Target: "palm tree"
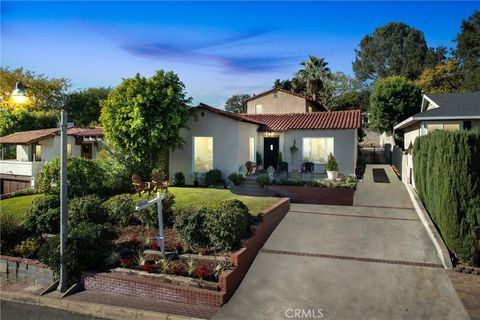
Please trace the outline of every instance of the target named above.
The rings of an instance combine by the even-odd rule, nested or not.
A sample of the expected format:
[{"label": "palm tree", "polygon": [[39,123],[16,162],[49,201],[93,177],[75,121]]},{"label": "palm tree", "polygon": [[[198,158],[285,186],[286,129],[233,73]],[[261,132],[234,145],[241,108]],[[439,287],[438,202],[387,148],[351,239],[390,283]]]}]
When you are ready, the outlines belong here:
[{"label": "palm tree", "polygon": [[328,63],[324,58],[318,58],[315,56],[309,55],[309,58],[301,63],[303,69],[298,71],[297,76],[306,83],[307,94],[315,100],[317,100],[318,94],[323,88],[323,81],[331,76],[331,71],[329,67],[327,67]]}]

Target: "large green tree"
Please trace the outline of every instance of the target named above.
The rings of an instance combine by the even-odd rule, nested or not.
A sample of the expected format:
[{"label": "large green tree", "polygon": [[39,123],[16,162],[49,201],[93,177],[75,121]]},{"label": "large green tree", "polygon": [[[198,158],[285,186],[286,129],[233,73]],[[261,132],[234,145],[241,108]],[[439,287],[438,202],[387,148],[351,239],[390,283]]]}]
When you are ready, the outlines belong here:
[{"label": "large green tree", "polygon": [[409,26],[403,23],[389,23],[386,25],[378,28],[371,34],[364,36],[360,43],[358,50],[355,50],[356,58],[353,64],[353,70],[357,78],[363,81],[372,80],[395,75],[400,75],[412,80],[416,79],[424,69],[429,51],[424,36],[423,32]]},{"label": "large green tree", "polygon": [[324,89],[324,83],[331,75],[331,71],[328,66],[328,62],[323,58],[319,58],[313,55],[309,55],[308,59],[300,63],[303,68],[298,71],[296,78],[302,82],[306,84],[306,92],[313,100],[317,100],[320,92]]},{"label": "large green tree", "polygon": [[394,125],[414,114],[420,111],[421,97],[421,89],[413,82],[401,76],[393,76],[377,80],[370,95],[369,120],[369,124],[372,128],[382,132],[392,132]]},{"label": "large green tree", "polygon": [[251,95],[247,94],[235,94],[230,97],[225,103],[225,110],[236,113],[246,113],[247,109],[247,101],[245,101],[251,97]]},{"label": "large green tree", "polygon": [[186,94],[184,85],[175,73],[159,70],[150,78],[143,77],[138,74],[133,78],[126,79],[110,93],[107,99],[101,102],[102,112],[100,117],[106,138],[117,152],[122,152],[130,159],[131,163],[135,163],[139,174],[148,175],[154,167],[163,166],[160,160],[165,160],[169,152],[181,146],[184,142],[179,135],[179,130],[185,127],[191,110],[188,105],[191,101]]},{"label": "large green tree", "polygon": [[469,91],[475,91],[480,90],[480,11],[475,11],[467,20],[462,21],[461,31],[456,38],[457,45],[456,56],[460,60],[464,75],[464,82],[463,87]]},{"label": "large green tree", "polygon": [[67,97],[66,103],[69,121],[74,122],[76,126],[87,126],[98,123],[101,112],[100,101],[107,98],[111,88],[98,87],[100,88],[90,88],[70,93]]}]

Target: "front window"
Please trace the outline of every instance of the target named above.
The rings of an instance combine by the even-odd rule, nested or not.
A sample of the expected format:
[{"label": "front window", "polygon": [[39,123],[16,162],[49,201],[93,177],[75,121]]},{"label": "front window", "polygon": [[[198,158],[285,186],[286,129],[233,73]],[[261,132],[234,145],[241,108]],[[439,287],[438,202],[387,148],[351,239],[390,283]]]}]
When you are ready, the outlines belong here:
[{"label": "front window", "polygon": [[263,106],[261,104],[257,104],[256,106],[255,104],[255,113],[257,114],[261,114],[263,110]]},{"label": "front window", "polygon": [[328,156],[330,153],[334,154],[334,138],[303,138],[303,156],[304,162],[312,162],[316,164],[323,164],[327,162]]},{"label": "front window", "polygon": [[67,144],[67,156],[72,156],[72,146],[71,144]]},{"label": "front window", "polygon": [[457,123],[449,123],[451,124],[445,123],[447,124],[428,124],[427,126],[428,132],[432,132],[436,130],[455,131],[459,131],[460,129],[460,125]]},{"label": "front window", "polygon": [[255,139],[253,138],[249,138],[249,156],[248,160],[252,162],[255,162]]},{"label": "front window", "polygon": [[42,149],[41,145],[33,145],[33,161],[41,161],[41,157]]},{"label": "front window", "polygon": [[213,169],[213,137],[194,137],[194,162],[193,166],[194,172],[206,172]]}]

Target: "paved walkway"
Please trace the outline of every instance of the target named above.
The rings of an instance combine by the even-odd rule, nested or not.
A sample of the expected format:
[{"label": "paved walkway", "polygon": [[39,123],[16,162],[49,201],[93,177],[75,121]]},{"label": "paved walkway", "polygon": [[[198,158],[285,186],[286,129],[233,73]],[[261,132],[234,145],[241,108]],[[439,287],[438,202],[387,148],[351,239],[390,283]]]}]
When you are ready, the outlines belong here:
[{"label": "paved walkway", "polygon": [[[290,319],[297,314],[302,318],[319,318],[322,314],[324,319],[469,319],[436,253],[434,247],[411,205],[408,194],[389,166],[369,165],[363,182],[359,184],[353,207],[292,204],[291,210],[274,232],[257,257],[241,285],[228,304],[222,307],[214,318],[219,319]],[[384,168],[391,183],[373,183],[371,168]]]}]

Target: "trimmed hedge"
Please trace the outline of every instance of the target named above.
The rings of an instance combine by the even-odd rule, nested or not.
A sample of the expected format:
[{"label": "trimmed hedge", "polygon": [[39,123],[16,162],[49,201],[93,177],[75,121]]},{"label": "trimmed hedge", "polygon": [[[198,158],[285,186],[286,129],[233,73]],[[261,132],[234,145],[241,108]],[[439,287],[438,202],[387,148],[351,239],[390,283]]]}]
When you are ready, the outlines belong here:
[{"label": "trimmed hedge", "polygon": [[480,224],[480,131],[464,131],[458,132],[437,131],[416,139],[414,147],[414,172],[415,186],[419,196],[441,233],[447,245],[460,259],[465,261],[470,259],[473,253],[472,242],[473,238],[472,231],[473,226]]}]

